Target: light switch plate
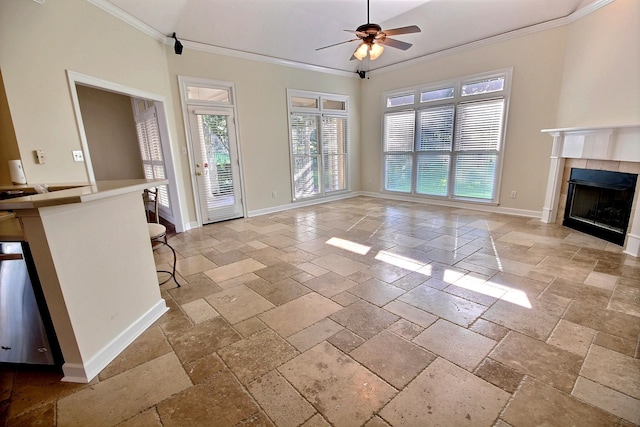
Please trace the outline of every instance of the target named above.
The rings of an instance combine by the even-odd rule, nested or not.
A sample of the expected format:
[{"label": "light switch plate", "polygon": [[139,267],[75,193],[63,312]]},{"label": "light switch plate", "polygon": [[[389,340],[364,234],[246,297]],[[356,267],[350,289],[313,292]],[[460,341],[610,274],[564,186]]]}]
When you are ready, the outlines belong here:
[{"label": "light switch plate", "polygon": [[39,164],[44,164],[45,162],[45,155],[43,150],[35,150],[34,153],[36,161]]},{"label": "light switch plate", "polygon": [[80,150],[75,150],[73,151],[72,151],[74,162],[83,162],[84,160],[83,152]]}]

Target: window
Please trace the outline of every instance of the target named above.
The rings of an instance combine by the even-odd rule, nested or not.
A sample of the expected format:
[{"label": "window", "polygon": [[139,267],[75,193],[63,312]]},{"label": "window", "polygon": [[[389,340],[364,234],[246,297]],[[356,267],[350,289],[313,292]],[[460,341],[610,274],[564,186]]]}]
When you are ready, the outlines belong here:
[{"label": "window", "polygon": [[[155,104],[150,105],[146,100],[136,100],[134,102],[136,128],[141,156],[144,175],[146,179],[166,179],[166,174],[162,151],[159,126],[157,116],[157,108]],[[161,185],[158,192],[159,204],[165,215],[168,215],[170,206],[169,201],[169,197],[167,185]]]},{"label": "window", "polygon": [[348,137],[348,97],[343,96],[288,90],[290,124],[290,144],[292,167],[292,177],[294,200],[298,200],[311,197],[324,196],[347,189]]},{"label": "window", "polygon": [[496,203],[499,178],[509,84],[511,70],[506,70],[487,75],[471,77],[385,95],[383,145],[384,191]]}]

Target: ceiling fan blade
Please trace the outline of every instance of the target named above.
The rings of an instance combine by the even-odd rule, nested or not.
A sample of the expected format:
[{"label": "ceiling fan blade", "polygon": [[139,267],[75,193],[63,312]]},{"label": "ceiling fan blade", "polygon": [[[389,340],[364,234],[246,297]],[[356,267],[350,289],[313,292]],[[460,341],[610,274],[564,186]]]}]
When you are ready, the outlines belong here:
[{"label": "ceiling fan blade", "polygon": [[412,45],[411,43],[408,43],[401,41],[393,39],[387,37],[383,39],[378,41],[377,43],[396,48],[403,50],[405,50],[409,49]]},{"label": "ceiling fan blade", "polygon": [[337,46],[342,44],[349,43],[351,42],[361,40],[356,38],[357,39],[353,39],[337,43],[322,47],[315,49],[316,51],[324,49],[331,47]]},{"label": "ceiling fan blade", "polygon": [[399,35],[403,34],[416,33],[421,32],[420,28],[415,25],[411,25],[413,26],[409,26],[386,30],[383,32],[388,36]]}]

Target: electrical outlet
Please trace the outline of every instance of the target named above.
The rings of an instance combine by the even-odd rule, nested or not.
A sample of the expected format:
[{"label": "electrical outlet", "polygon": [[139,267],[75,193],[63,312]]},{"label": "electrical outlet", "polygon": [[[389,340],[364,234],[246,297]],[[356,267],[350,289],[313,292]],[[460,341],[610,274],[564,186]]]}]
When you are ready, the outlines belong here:
[{"label": "electrical outlet", "polygon": [[39,164],[44,164],[45,162],[45,155],[43,150],[35,150],[34,153],[36,161]]},{"label": "electrical outlet", "polygon": [[276,191],[273,191],[272,194],[272,198],[276,198],[277,196],[277,195]]},{"label": "electrical outlet", "polygon": [[83,152],[80,150],[73,150],[72,153],[74,162],[82,162],[84,161]]},{"label": "electrical outlet", "polygon": [[517,191],[512,191],[511,194],[510,198],[511,197],[513,199],[515,199],[517,196]]}]

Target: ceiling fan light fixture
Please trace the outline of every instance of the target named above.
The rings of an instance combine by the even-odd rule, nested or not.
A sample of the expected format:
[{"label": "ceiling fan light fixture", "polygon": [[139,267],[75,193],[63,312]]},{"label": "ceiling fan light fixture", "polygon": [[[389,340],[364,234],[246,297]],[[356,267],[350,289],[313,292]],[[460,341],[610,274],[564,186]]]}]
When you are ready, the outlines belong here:
[{"label": "ceiling fan light fixture", "polygon": [[359,60],[361,61],[366,57],[369,50],[369,45],[364,42],[360,44],[356,50],[353,55]]},{"label": "ceiling fan light fixture", "polygon": [[370,46],[369,52],[370,60],[374,60],[378,58],[382,53],[384,49],[382,45],[375,43]]}]

